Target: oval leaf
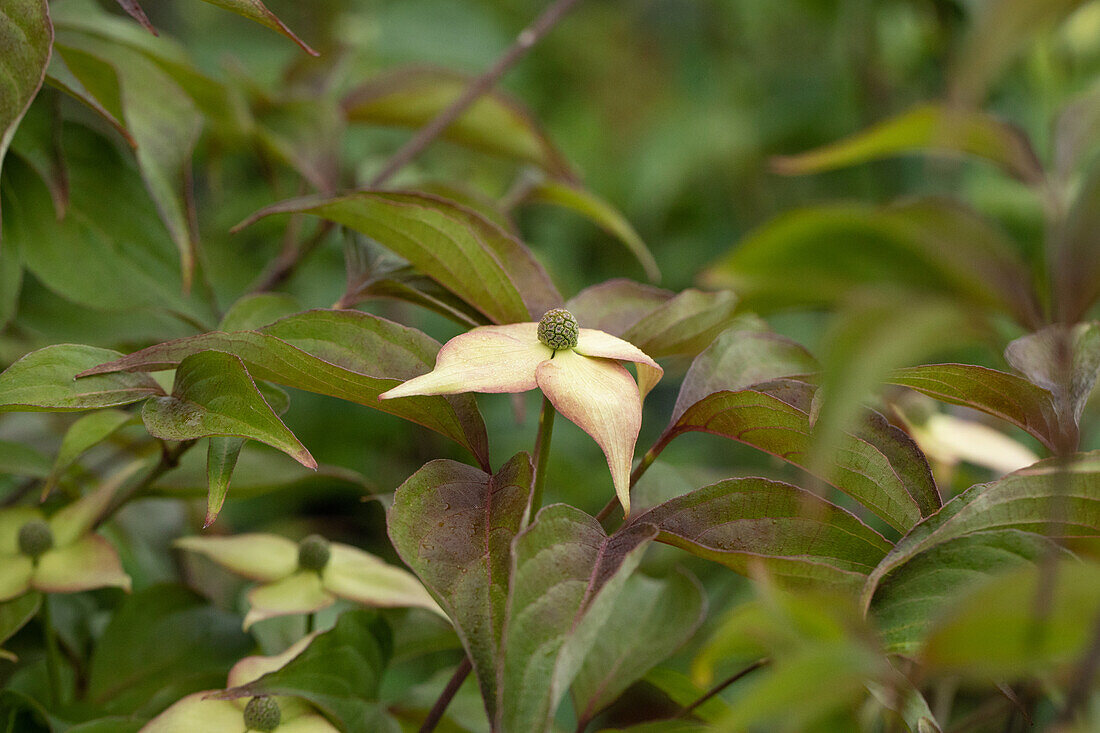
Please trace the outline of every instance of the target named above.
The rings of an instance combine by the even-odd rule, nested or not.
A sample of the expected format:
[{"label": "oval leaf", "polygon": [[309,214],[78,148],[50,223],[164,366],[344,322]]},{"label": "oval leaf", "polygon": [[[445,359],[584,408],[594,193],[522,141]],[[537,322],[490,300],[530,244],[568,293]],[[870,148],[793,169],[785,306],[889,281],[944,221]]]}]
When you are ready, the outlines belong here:
[{"label": "oval leaf", "polygon": [[205,2],[230,11],[250,19],[281,34],[294,42],[304,51],[313,56],[320,55],[304,42],[295,34],[273,13],[259,0],[204,0]]},{"label": "oval leaf", "polygon": [[0,75],[7,80],[0,90],[0,165],[20,121],[42,84],[51,53],[54,33],[46,0],[10,0],[5,2],[0,17],[0,48],[4,49],[0,63]]},{"label": "oval leaf", "polygon": [[0,374],[0,411],[41,411],[60,412],[85,410],[125,405],[156,395],[164,394],[159,385],[147,374],[106,374],[87,379],[75,380],[76,375],[99,364],[120,357],[118,352],[90,346],[65,344],[50,346],[26,355]]},{"label": "oval leaf", "polygon": [[42,492],[43,498],[50,493],[65,470],[74,464],[82,454],[109,437],[117,430],[134,418],[132,414],[119,410],[101,410],[86,415],[75,421],[66,432],[51,470],[45,482]]}]

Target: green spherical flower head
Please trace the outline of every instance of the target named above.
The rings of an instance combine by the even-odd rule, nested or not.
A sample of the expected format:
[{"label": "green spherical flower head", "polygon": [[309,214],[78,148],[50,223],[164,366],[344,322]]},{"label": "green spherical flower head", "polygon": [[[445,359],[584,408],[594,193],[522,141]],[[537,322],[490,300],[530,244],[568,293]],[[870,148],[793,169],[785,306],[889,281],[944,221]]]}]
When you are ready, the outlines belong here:
[{"label": "green spherical flower head", "polygon": [[48,524],[40,519],[34,519],[29,521],[20,528],[18,535],[18,544],[20,552],[29,557],[36,559],[54,547],[54,537]]},{"label": "green spherical flower head", "polygon": [[281,711],[276,699],[266,696],[258,696],[250,699],[244,710],[244,722],[247,729],[264,733],[270,733],[276,730],[281,722]]},{"label": "green spherical flower head", "polygon": [[300,542],[298,560],[300,569],[320,571],[326,567],[331,555],[330,542],[321,536],[315,534],[307,537]]},{"label": "green spherical flower head", "polygon": [[538,339],[544,344],[554,350],[569,349],[574,348],[578,343],[579,327],[576,318],[568,311],[564,309],[553,309],[546,312],[538,324],[537,333]]}]

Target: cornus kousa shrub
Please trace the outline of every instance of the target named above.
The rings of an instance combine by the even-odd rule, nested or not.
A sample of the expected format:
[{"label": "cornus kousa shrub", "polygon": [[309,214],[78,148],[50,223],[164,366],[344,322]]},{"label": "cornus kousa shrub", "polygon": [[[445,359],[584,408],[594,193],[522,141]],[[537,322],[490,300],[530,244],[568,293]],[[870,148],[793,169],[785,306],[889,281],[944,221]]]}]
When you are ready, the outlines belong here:
[{"label": "cornus kousa shrub", "polygon": [[[313,3],[0,0],[0,732],[28,733],[719,731],[752,732],[1100,731],[1100,444],[1094,387],[1100,374],[1100,177],[1094,5],[1060,2],[806,4],[798,1],[587,5],[576,0],[547,1],[524,29],[510,3]],[[805,152],[861,118],[870,128]]]}]

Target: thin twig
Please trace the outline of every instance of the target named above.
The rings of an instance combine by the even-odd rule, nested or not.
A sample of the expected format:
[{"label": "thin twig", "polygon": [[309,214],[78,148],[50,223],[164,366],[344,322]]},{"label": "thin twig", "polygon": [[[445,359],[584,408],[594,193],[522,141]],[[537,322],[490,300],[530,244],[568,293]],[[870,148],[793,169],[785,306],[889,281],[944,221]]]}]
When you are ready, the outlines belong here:
[{"label": "thin twig", "polygon": [[690,716],[695,710],[720,693],[729,686],[751,673],[770,663],[769,658],[762,658],[735,673],[721,682],[695,701],[681,709],[673,718],[684,718]]},{"label": "thin twig", "polygon": [[419,733],[431,733],[442,718],[447,707],[472,669],[471,659],[466,655],[456,669],[448,683],[428,714],[419,730]]},{"label": "thin twig", "polygon": [[250,290],[251,294],[270,292],[288,280],[305,257],[312,253],[334,226],[333,222],[326,220],[322,220],[316,232],[307,240],[297,247],[285,247],[258,283]]},{"label": "thin twig", "polygon": [[533,46],[561,20],[580,0],[556,0],[529,26],[520,33],[514,42],[489,69],[470,83],[459,98],[441,112],[391,157],[380,173],[371,180],[368,187],[373,188],[382,186],[400,170],[419,155],[475,102],[494,87],[504,75],[508,71],[531,50]]}]

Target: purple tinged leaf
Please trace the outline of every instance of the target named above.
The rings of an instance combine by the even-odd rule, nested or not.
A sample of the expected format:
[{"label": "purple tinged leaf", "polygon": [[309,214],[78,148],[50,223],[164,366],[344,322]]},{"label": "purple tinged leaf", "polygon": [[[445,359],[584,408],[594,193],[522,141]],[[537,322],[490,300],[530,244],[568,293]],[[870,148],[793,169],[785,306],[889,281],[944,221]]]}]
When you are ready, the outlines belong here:
[{"label": "purple tinged leaf", "polygon": [[621,337],[636,323],[675,296],[674,292],[624,279],[613,279],[586,288],[569,300],[565,306],[578,320],[583,327],[596,329]]},{"label": "purple tinged leaf", "polygon": [[705,292],[688,288],[647,314],[627,330],[623,337],[654,358],[678,355],[694,356],[707,347],[717,335],[735,323],[739,317],[734,315],[738,299],[731,291]]},{"label": "purple tinged leaf", "polygon": [[447,460],[430,461],[397,489],[387,522],[389,535],[399,555],[428,588],[452,620],[472,662],[490,718],[495,715],[498,689],[496,666],[499,657],[511,574],[511,542],[521,530],[528,504],[533,470],[527,453],[517,454],[493,476],[470,466]]},{"label": "purple tinged leaf", "polygon": [[725,480],[674,499],[638,516],[633,523],[655,525],[659,531],[659,540],[747,575],[757,563],[773,574],[795,582],[827,583],[857,588],[890,550],[891,544],[853,515],[810,492],[781,482],[760,478],[739,478]]},{"label": "purple tinged leaf", "polygon": [[171,369],[191,354],[212,349],[238,355],[255,378],[351,401],[407,419],[444,435],[471,451],[483,466],[488,466],[487,434],[472,395],[416,397],[405,400],[378,401],[378,395],[408,379],[431,371],[440,344],[420,332],[362,312],[315,310],[288,317],[256,331],[218,332],[167,342],[86,370],[86,375]]},{"label": "purple tinged leaf", "polygon": [[116,0],[123,10],[142,26],[155,36],[159,35],[157,31],[151,23],[139,3],[135,0]]},{"label": "purple tinged leaf", "polygon": [[545,731],[560,700],[578,673],[586,655],[611,620],[611,614],[629,576],[637,566],[648,543],[657,535],[656,527],[636,521],[608,537],[596,520],[574,507],[558,504],[541,509],[533,524],[512,542],[512,575],[502,653],[498,669],[500,685],[497,707],[497,728],[507,731]]},{"label": "purple tinged leaf", "polygon": [[216,351],[207,351],[187,356],[178,364],[171,396],[153,398],[144,405],[142,415],[146,427],[153,436],[166,440],[180,441],[212,436],[250,438],[270,445],[286,453],[306,467],[316,469],[316,461],[279,418],[264,399],[241,359],[233,354]]},{"label": "purple tinged leaf", "polygon": [[266,216],[282,213],[309,213],[352,228],[406,259],[413,265],[483,313],[494,323],[503,324],[536,320],[547,310],[561,305],[562,299],[546,272],[526,247],[506,232],[473,211],[441,198],[413,192],[359,191],[341,197],[292,199],[260,210],[239,225],[238,229]]},{"label": "purple tinged leaf", "polygon": [[159,385],[147,374],[108,374],[80,380],[74,379],[77,374],[120,355],[112,350],[80,345],[53,345],[26,355],[0,374],[0,411],[39,411],[60,412],[77,411],[124,405],[164,393]]},{"label": "purple tinged leaf", "polygon": [[[1074,430],[1079,424],[1085,405],[1100,375],[1100,322],[1089,322],[1068,326],[1057,324],[1014,340],[1005,350],[1005,356],[1010,365],[1022,373],[1032,382],[1052,394],[1060,416],[1060,422],[1064,429]],[[1075,444],[1062,447],[1069,450],[1077,449]]]},{"label": "purple tinged leaf", "polygon": [[230,11],[250,19],[283,35],[291,40],[307,53],[313,56],[320,55],[296,35],[273,13],[259,0],[204,0],[205,2]]}]

